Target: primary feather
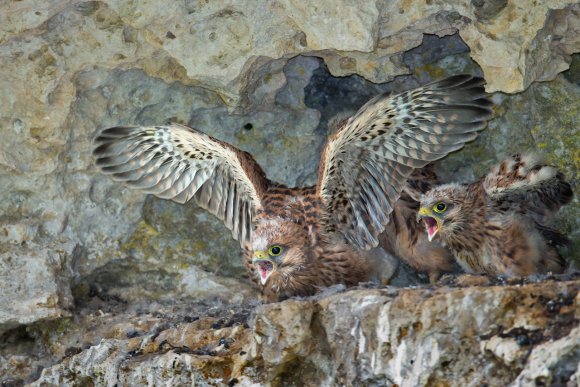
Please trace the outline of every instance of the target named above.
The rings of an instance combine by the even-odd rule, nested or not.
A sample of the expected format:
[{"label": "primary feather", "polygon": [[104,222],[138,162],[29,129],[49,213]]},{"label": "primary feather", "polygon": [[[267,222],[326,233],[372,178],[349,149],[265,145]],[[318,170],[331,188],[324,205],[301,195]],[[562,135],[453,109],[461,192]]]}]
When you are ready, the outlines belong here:
[{"label": "primary feather", "polygon": [[115,127],[99,131],[94,141],[93,153],[97,167],[104,173],[132,188],[181,203],[193,200],[223,221],[244,249],[246,266],[252,278],[269,300],[297,295],[310,295],[321,287],[337,284],[354,285],[369,278],[369,262],[365,250],[378,244],[378,235],[391,223],[398,244],[394,248],[397,254],[424,254],[415,230],[401,225],[410,225],[406,204],[398,200],[402,192],[417,201],[418,191],[408,179],[413,172],[457,149],[475,138],[491,115],[490,103],[485,97],[482,79],[464,75],[450,78],[393,96],[380,96],[369,101],[331,137],[321,157],[319,180],[316,187],[290,188],[269,181],[260,167],[250,155],[212,137],[182,125],[131,127]]},{"label": "primary feather", "polygon": [[568,204],[572,200],[573,194],[571,186],[565,179],[563,174],[553,167],[548,165],[542,157],[533,153],[517,154],[503,161],[497,165],[484,177],[482,184],[486,193],[491,199],[498,210],[504,210],[515,211],[530,218],[539,223],[545,223],[549,221],[554,213],[558,211],[562,205]]},{"label": "primary feather", "polygon": [[322,154],[318,186],[318,192],[328,209],[330,223],[336,226],[352,244],[364,250],[378,245],[378,235],[383,232],[396,202],[408,178],[416,168],[420,168],[457,150],[477,137],[477,132],[484,128],[488,119],[492,117],[491,104],[486,97],[482,79],[466,75],[459,75],[393,96],[383,95],[376,97],[363,106],[328,142]]},{"label": "primary feather", "polygon": [[261,206],[262,199],[269,184],[263,171],[250,155],[212,137],[185,126],[175,124],[167,126],[139,127],[115,127],[101,130],[94,139],[94,150],[95,164],[106,174],[132,188],[183,204],[193,198],[201,206],[219,218],[232,232],[233,237],[241,242],[251,241],[252,223],[256,212]]}]

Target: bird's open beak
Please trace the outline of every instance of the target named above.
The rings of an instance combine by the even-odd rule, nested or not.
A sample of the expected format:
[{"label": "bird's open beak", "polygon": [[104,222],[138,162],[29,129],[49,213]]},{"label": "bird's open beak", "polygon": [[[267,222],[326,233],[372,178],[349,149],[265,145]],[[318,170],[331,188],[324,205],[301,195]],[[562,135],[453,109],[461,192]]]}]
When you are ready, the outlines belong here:
[{"label": "bird's open beak", "polygon": [[260,278],[261,284],[265,285],[269,277],[272,273],[274,268],[274,263],[269,257],[268,253],[264,251],[255,251],[253,257],[252,262],[256,267],[258,271]]},{"label": "bird's open beak", "polygon": [[431,210],[427,208],[421,207],[418,212],[417,217],[418,222],[422,220],[424,222],[428,237],[429,242],[431,242],[436,234],[441,230],[442,222],[437,218],[432,216],[433,214]]}]

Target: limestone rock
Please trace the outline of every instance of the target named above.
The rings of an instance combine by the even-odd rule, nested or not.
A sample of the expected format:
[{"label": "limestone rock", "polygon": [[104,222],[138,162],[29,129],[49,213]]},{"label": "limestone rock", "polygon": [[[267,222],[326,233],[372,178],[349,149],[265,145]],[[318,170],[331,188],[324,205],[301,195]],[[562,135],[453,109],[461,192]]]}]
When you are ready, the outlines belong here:
[{"label": "limestone rock", "polygon": [[569,335],[553,342],[544,343],[533,349],[526,366],[513,384],[515,386],[525,386],[533,384],[541,384],[550,385],[568,383],[568,385],[580,385],[580,368],[577,366],[580,361],[580,328],[576,327],[571,331]]},{"label": "limestone rock", "polygon": [[[300,2],[287,0],[275,2],[266,7],[250,2],[175,3],[170,6],[157,0],[144,7],[111,0],[95,2],[53,2],[50,7],[27,1],[3,5],[6,24],[0,39],[8,47],[13,42],[25,43],[21,50],[14,45],[10,49],[13,55],[31,55],[32,63],[17,72],[23,74],[36,67],[33,84],[47,76],[56,76],[53,86],[59,83],[70,92],[70,75],[90,64],[93,56],[103,66],[140,68],[152,76],[160,76],[164,79],[175,78],[187,84],[199,84],[218,91],[223,97],[238,99],[243,86],[239,81],[250,70],[255,57],[283,58],[301,54],[315,54],[326,58],[332,73],[336,75],[359,73],[376,82],[384,82],[406,71],[396,59],[398,54],[420,44],[423,33],[445,35],[459,30],[490,82],[490,90],[520,91],[538,77],[549,77],[566,68],[569,54],[579,50],[574,21],[578,11],[575,2],[560,0],[541,5],[531,1],[497,2],[484,7],[479,2],[448,4],[398,1],[357,3],[350,0],[326,1],[306,7]],[[39,95],[46,96],[51,90],[37,84]],[[58,32],[63,39],[53,45],[49,39]],[[20,39],[31,31],[34,39],[27,41]]]},{"label": "limestone rock", "polygon": [[[317,338],[310,345],[295,351],[284,341],[284,337],[271,341],[278,351],[285,351],[287,357],[297,356],[293,363],[281,369],[270,364],[264,356],[264,370],[274,371],[280,382],[299,384],[383,385],[393,383],[403,386],[443,384],[452,385],[505,385],[514,380],[522,370],[533,369],[549,378],[558,374],[561,382],[566,382],[579,365],[577,329],[572,330],[577,324],[576,315],[579,283],[566,284],[532,284],[523,286],[453,289],[358,290],[327,297],[317,301],[316,313],[310,317],[309,308],[303,307],[301,317],[297,317],[293,305],[280,304],[265,308],[263,313],[275,313],[281,320],[268,326],[278,328],[269,336],[285,335],[295,338],[298,332],[293,322],[286,324],[285,313],[290,312],[294,321],[305,317],[310,335]],[[535,351],[541,353],[544,346],[552,348],[553,360],[544,367],[551,372],[534,369]],[[259,329],[261,314],[257,312],[254,329]],[[541,306],[539,300],[551,300]],[[292,373],[293,369],[300,369],[300,374]],[[529,348],[534,349],[528,359]],[[304,348],[311,348],[305,355]]]},{"label": "limestone rock", "polygon": [[126,305],[112,303],[106,313],[88,306],[68,330],[68,335],[58,337],[59,342],[70,346],[55,365],[44,369],[38,380],[30,385],[90,383],[101,385],[112,385],[119,383],[126,385],[155,384],[178,384],[213,385],[230,377],[236,360],[247,343],[250,333],[246,324],[249,312],[248,306],[227,307],[219,303],[178,303],[148,305],[141,303]]},{"label": "limestone rock", "polygon": [[461,288],[446,287],[406,289],[359,289],[310,299],[292,300],[257,307],[246,326],[250,309],[229,310],[220,306],[203,310],[194,305],[189,308],[196,321],[184,321],[184,306],[157,307],[161,314],[156,317],[142,312],[138,321],[131,313],[121,312],[116,316],[96,317],[104,321],[112,319],[123,322],[112,326],[106,338],[77,353],[46,369],[33,385],[57,384],[72,385],[79,381],[102,385],[151,383],[156,384],[249,385],[385,385],[416,386],[439,385],[459,386],[474,385],[527,385],[531,383],[560,384],[573,383],[577,378],[580,359],[578,329],[578,307],[580,282],[577,278],[563,282],[551,280],[540,282]]},{"label": "limestone rock", "polygon": [[[2,226],[9,238],[25,238],[44,248],[61,249],[68,243],[78,244],[78,258],[72,268],[80,279],[97,269],[133,256],[144,268],[144,284],[157,281],[146,273],[166,272],[178,282],[184,277],[182,265],[243,279],[239,249],[219,222],[190,206],[183,207],[150,199],[143,208],[145,197],[95,174],[89,155],[89,141],[97,128],[120,124],[188,123],[252,153],[273,179],[291,185],[311,184],[315,180],[318,157],[331,119],[355,110],[376,93],[405,89],[454,72],[479,72],[468,51],[481,66],[492,90],[519,91],[537,78],[547,79],[565,67],[571,53],[578,51],[574,33],[577,6],[565,1],[554,2],[548,13],[545,5],[529,6],[528,2],[511,2],[493,9],[462,3],[452,9],[439,3],[368,2],[361,6],[348,0],[308,8],[295,1],[276,2],[263,9],[252,3],[167,3],[155,1],[143,6],[114,1],[57,1],[48,6],[29,1],[2,4],[5,23],[0,36],[0,107],[0,123],[5,130],[0,152]],[[498,157],[487,150],[463,165],[472,165]],[[392,84],[378,85],[365,81],[382,82],[410,72],[417,77],[400,77]],[[361,74],[338,79],[332,75]],[[533,55],[524,48],[534,45]]]},{"label": "limestone rock", "polygon": [[[184,314],[155,316],[153,310],[174,302],[185,307],[204,299],[228,308],[254,298],[241,263],[239,246],[220,222],[191,204],[181,206],[129,190],[96,173],[90,158],[90,139],[98,128],[122,124],[161,124],[172,121],[192,125],[253,154],[272,179],[292,186],[314,183],[321,149],[332,122],[351,113],[376,94],[405,90],[444,76],[465,72],[486,76],[490,91],[523,92],[514,96],[496,93],[496,118],[478,140],[438,165],[438,171],[444,179],[464,181],[475,179],[501,157],[530,148],[544,150],[549,161],[564,171],[579,195],[577,126],[579,87],[578,3],[561,0],[548,2],[495,0],[482,2],[326,1],[310,7],[293,0],[267,2],[219,1],[150,2],[59,0],[44,2],[25,0],[0,4],[3,22],[0,34],[0,197],[0,382],[37,379],[36,370],[46,368],[46,380],[60,381],[65,369],[87,368],[77,375],[104,382],[116,375],[126,384],[158,381],[170,374],[174,383],[204,378],[207,363],[217,379],[235,378],[222,371],[225,366],[242,383],[281,380],[296,364],[331,375],[344,371],[343,380],[359,377],[350,365],[338,370],[327,365],[328,357],[301,364],[306,352],[320,357],[327,338],[344,337],[344,351],[335,356],[340,361],[361,360],[360,375],[372,375],[372,364],[383,364],[394,379],[438,360],[437,356],[421,352],[421,364],[409,362],[413,341],[388,341],[402,346],[399,364],[383,356],[384,363],[356,351],[367,345],[372,323],[358,322],[356,312],[382,324],[379,334],[390,337],[398,326],[388,318],[372,319],[398,303],[389,292],[350,293],[343,306],[337,296],[260,308],[254,329],[236,337],[247,353],[237,359],[208,355],[154,351],[119,371],[113,371],[134,348],[125,335],[152,330],[167,331],[166,323],[184,323]],[[522,368],[521,346],[512,337],[482,339],[476,347],[495,361],[511,365],[498,370]],[[556,225],[569,234],[573,243],[565,256],[580,259],[578,198],[557,216]],[[486,307],[488,288],[478,288],[468,297],[475,310]],[[88,350],[111,363],[88,371]],[[435,340],[441,332],[436,330],[423,344],[434,351],[442,348]],[[282,348],[262,346],[279,331]],[[355,340],[333,316],[339,314],[356,335]],[[532,367],[523,380],[530,380],[540,368]],[[182,369],[181,377],[171,373],[171,364]],[[397,285],[409,285],[414,278],[399,279]],[[417,298],[426,311],[436,307]],[[558,361],[545,367],[565,369]],[[386,303],[381,306],[367,304],[371,299]],[[292,318],[281,321],[274,311]],[[265,350],[271,359],[260,358]]]},{"label": "limestone rock", "polygon": [[32,246],[25,248],[19,245],[13,245],[8,248],[3,248],[0,252],[0,281],[2,290],[0,294],[0,336],[5,331],[22,324],[30,324],[36,321],[46,319],[57,319],[69,315],[68,309],[72,307],[73,301],[70,286],[70,278],[72,274],[67,258],[70,252],[62,251],[51,251],[47,249],[39,249]]},{"label": "limestone rock", "polygon": [[290,364],[296,360],[310,354],[313,344],[313,337],[310,331],[314,309],[313,304],[306,301],[290,300],[284,303],[264,306],[256,310],[256,315],[253,325],[254,346],[249,350],[249,357],[261,358],[272,371],[273,375],[263,375],[267,378],[275,377]]}]

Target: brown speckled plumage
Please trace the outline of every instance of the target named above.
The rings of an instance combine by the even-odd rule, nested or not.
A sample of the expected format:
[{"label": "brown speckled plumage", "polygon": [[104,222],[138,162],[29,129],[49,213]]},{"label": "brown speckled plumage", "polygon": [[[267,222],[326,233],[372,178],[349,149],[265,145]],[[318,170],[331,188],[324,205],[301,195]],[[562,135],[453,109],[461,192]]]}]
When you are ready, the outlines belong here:
[{"label": "brown speckled plumage", "polygon": [[[419,216],[431,230],[439,229],[436,235],[451,249],[460,265],[469,273],[497,275],[520,276],[549,272],[558,273],[563,271],[565,264],[556,247],[565,243],[567,238],[547,225],[551,216],[563,205],[567,204],[572,198],[571,186],[564,180],[563,175],[533,154],[515,156],[503,161],[493,168],[491,172],[476,183],[467,185],[449,184],[436,187],[422,197]],[[439,212],[436,206],[444,204],[445,209]]]},{"label": "brown speckled plumage", "polygon": [[[263,246],[259,246],[260,238],[256,238],[252,247],[244,249],[244,263],[250,273],[257,272],[253,261],[253,251],[258,250],[266,250],[269,245],[279,245],[284,249],[283,256],[279,257],[279,263],[262,290],[265,299],[271,301],[298,295],[303,296],[311,295],[321,288],[340,283],[351,286],[367,280],[369,276],[369,264],[363,251],[357,252],[335,235],[323,232],[324,226],[321,222],[323,211],[322,203],[316,193],[315,187],[299,188],[289,188],[277,185],[270,188],[265,194],[262,207],[257,213],[255,222],[256,226],[255,233],[260,236],[267,235],[267,241]],[[256,285],[260,285],[259,277],[251,276]]]},{"label": "brown speckled plumage", "polygon": [[416,222],[415,218],[418,210],[421,194],[425,193],[435,186],[440,184],[431,164],[423,168],[415,171],[410,177],[407,185],[403,191],[399,200],[395,205],[390,221],[385,232],[380,236],[381,240],[380,245],[389,253],[398,257],[419,272],[427,273],[431,282],[435,282],[443,273],[453,272],[457,268],[450,250],[437,241],[429,242],[426,234],[422,225]]},{"label": "brown speckled plumage", "polygon": [[262,170],[250,155],[212,137],[182,125],[146,127],[118,127],[101,130],[96,136],[93,154],[101,171],[133,188],[182,203],[191,199],[222,220],[245,250],[245,265],[268,300],[299,295],[311,295],[321,287],[340,283],[351,285],[367,280],[369,272],[366,250],[379,244],[379,236],[398,213],[398,229],[389,232],[402,234],[400,223],[408,224],[407,213],[396,209],[402,192],[409,194],[418,188],[406,182],[413,171],[458,149],[475,138],[491,116],[490,102],[485,98],[482,79],[464,75],[452,77],[395,96],[381,95],[371,100],[351,118],[342,122],[340,128],[330,137],[321,157],[319,179],[315,187],[287,188],[268,180]]}]

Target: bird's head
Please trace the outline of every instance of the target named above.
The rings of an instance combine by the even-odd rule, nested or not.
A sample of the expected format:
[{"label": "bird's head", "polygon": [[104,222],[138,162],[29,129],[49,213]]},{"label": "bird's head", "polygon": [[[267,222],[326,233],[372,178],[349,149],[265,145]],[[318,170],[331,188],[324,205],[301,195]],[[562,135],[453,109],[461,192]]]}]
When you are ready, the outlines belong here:
[{"label": "bird's head", "polygon": [[251,247],[252,255],[252,263],[255,268],[255,272],[262,286],[269,287],[278,292],[291,282],[293,275],[304,270],[309,264],[308,258],[309,254],[308,231],[300,224],[280,218],[272,218],[259,221],[253,234]]},{"label": "bird's head", "polygon": [[468,215],[464,210],[465,204],[471,202],[468,199],[469,193],[466,186],[455,184],[448,184],[439,186],[422,195],[420,203],[420,207],[417,214],[417,222],[423,221],[430,241],[438,234],[443,238],[456,231],[463,229]]}]

